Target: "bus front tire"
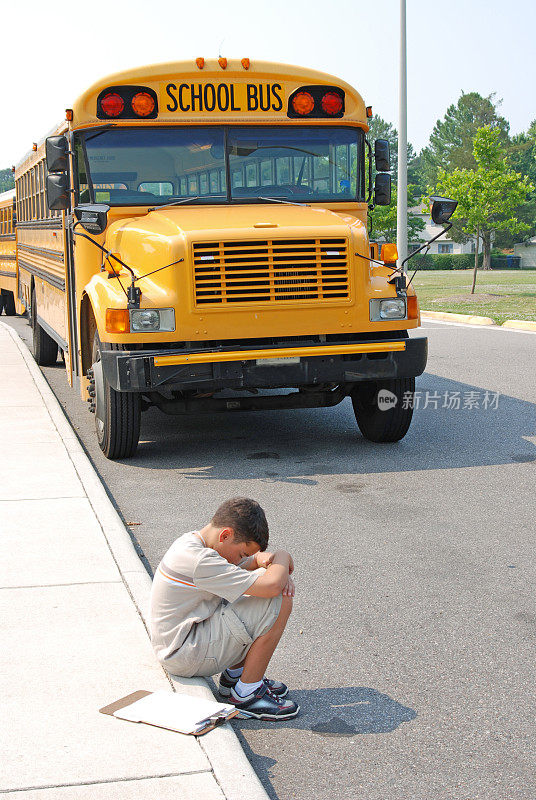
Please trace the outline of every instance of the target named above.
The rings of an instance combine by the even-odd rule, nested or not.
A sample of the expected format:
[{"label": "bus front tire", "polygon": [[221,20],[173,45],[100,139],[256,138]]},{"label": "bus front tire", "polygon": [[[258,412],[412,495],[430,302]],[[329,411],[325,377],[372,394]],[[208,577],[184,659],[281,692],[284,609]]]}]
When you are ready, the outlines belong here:
[{"label": "bus front tire", "polygon": [[[14,296],[12,291],[2,291],[2,295],[1,300],[3,307],[6,316],[16,316],[16,309]],[[0,314],[2,309],[2,306],[0,306]]]},{"label": "bus front tire", "polygon": [[381,443],[396,442],[403,438],[409,429],[413,413],[413,401],[415,389],[415,377],[374,381],[368,381],[361,384],[352,391],[351,398],[357,423],[361,432],[365,438],[371,441]]},{"label": "bus front tire", "polygon": [[141,415],[140,395],[135,393],[119,392],[114,390],[106,379],[100,367],[101,355],[101,345],[98,333],[94,336],[92,357],[93,363],[90,375],[90,395],[94,398],[95,426],[98,444],[104,455],[111,460],[128,458],[133,456],[137,448],[139,439]]},{"label": "bus front tire", "polygon": [[32,329],[32,350],[34,358],[37,364],[41,366],[49,366],[55,364],[57,360],[58,348],[57,344],[39,324],[37,320],[37,311],[35,291],[33,291],[31,298],[31,309],[30,322]]}]

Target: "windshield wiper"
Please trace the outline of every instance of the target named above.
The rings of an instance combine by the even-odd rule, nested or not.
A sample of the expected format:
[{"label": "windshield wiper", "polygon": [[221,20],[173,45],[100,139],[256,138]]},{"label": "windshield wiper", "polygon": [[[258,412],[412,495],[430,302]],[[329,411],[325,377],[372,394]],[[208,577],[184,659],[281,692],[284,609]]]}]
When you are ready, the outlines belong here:
[{"label": "windshield wiper", "polygon": [[225,196],[221,195],[205,195],[201,196],[194,196],[173,201],[149,208],[148,212],[164,208],[181,204],[186,204],[193,201],[201,199],[212,199],[216,198],[222,200],[226,200]]},{"label": "windshield wiper", "polygon": [[[296,202],[285,199],[271,197],[261,196],[256,197],[250,199],[256,199],[265,201],[270,202],[278,203],[295,205],[296,206],[309,207],[309,204]],[[247,198],[242,198],[245,199]]]},{"label": "windshield wiper", "polygon": [[[172,206],[189,203],[196,200],[211,199],[218,198],[216,199],[226,200],[222,195],[204,195],[202,196],[194,196],[177,200],[157,206],[152,207],[148,209],[148,213],[152,211]],[[262,200],[262,201],[286,204],[305,207],[309,207],[309,204],[296,202],[291,201],[287,199],[261,196],[255,196],[251,197],[232,197],[231,199],[235,201]]]}]

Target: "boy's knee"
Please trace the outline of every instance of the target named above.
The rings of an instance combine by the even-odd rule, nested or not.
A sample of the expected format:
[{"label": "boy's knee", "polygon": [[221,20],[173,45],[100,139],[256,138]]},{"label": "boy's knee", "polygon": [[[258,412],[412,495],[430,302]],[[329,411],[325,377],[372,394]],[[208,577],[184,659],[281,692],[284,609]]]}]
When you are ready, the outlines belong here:
[{"label": "boy's knee", "polygon": [[287,595],[283,595],[282,598],[281,609],[280,614],[288,617],[292,611],[293,603],[293,598]]}]

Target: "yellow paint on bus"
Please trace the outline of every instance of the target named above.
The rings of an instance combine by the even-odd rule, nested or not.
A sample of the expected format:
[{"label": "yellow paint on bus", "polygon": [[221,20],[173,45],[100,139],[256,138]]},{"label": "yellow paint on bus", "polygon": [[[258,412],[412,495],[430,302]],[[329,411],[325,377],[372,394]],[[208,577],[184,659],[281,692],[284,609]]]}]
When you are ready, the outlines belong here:
[{"label": "yellow paint on bus", "polygon": [[[16,168],[18,297],[20,306],[31,310],[38,361],[53,360],[56,346],[65,353],[68,376],[96,412],[98,440],[107,457],[127,457],[136,449],[140,409],[153,404],[166,409],[201,396],[217,398],[224,389],[252,391],[296,386],[301,397],[317,395],[318,405],[334,403],[327,397],[336,385],[341,396],[358,396],[360,385],[420,374],[425,364],[425,339],[407,346],[400,341],[421,322],[413,290],[391,280],[394,267],[380,262],[367,232],[369,196],[365,171],[367,109],[358,91],[331,75],[292,66],[251,60],[200,59],[133,69],[99,80],[74,102],[50,141],[60,159],[54,164],[43,140]],[[121,418],[119,398],[124,391],[128,409]],[[387,315],[377,312],[382,302],[392,300]],[[285,363],[285,352],[301,354]]]}]

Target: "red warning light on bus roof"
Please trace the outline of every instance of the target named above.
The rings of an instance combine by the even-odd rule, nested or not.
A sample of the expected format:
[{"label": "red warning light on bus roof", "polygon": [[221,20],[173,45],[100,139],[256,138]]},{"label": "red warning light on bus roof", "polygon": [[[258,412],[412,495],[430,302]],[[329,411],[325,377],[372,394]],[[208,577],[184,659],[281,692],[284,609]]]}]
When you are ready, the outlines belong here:
[{"label": "red warning light on bus roof", "polygon": [[342,96],[338,94],[333,92],[327,92],[323,97],[321,103],[322,108],[324,112],[330,115],[335,115],[340,113],[342,109],[343,105],[343,101]]},{"label": "red warning light on bus roof", "polygon": [[109,117],[117,117],[124,111],[124,100],[118,93],[110,93],[103,97],[100,103],[103,112]]}]

